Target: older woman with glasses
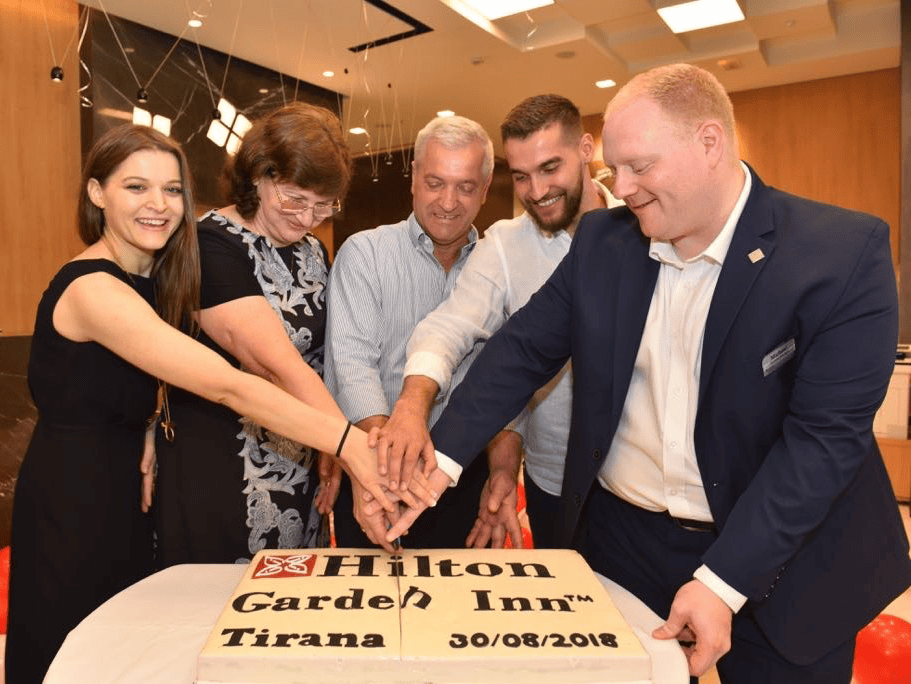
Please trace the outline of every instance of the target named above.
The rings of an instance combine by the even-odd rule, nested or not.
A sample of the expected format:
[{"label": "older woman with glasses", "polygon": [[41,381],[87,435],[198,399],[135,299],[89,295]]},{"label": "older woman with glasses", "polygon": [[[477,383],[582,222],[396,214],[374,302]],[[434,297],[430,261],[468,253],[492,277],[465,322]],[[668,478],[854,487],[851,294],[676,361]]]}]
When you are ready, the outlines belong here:
[{"label": "older woman with glasses", "polygon": [[[343,416],[321,381],[326,314],[325,295],[329,265],[326,249],[310,230],[337,212],[351,177],[351,160],[337,116],[322,108],[298,102],[276,110],[258,120],[247,133],[235,158],[227,163],[222,180],[230,206],[207,213],[198,222],[201,274],[200,340],[234,365],[262,376],[314,408]],[[171,390],[164,418],[174,431],[158,432],[157,532],[159,560],[163,566],[189,562],[233,562],[245,560],[262,548],[301,548],[317,546],[321,512],[329,513],[337,492],[339,472],[327,457],[322,465],[323,487],[319,487],[319,454],[243,418],[229,409],[179,390]]]}]

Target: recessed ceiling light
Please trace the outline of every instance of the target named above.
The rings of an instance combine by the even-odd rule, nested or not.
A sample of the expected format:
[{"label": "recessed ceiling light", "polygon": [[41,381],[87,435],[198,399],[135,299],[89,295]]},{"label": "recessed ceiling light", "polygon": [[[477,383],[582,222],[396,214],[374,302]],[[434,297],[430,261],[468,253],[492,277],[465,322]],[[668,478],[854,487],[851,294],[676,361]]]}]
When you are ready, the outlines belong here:
[{"label": "recessed ceiling light", "polygon": [[198,28],[202,26],[202,21],[198,19],[194,18],[188,21],[188,25],[193,28]]},{"label": "recessed ceiling light", "polygon": [[440,117],[451,117],[455,115],[455,112],[451,110],[441,110],[437,112],[437,116]]},{"label": "recessed ceiling light", "polygon": [[657,10],[662,19],[674,33],[682,33],[700,29],[744,20],[744,15],[736,0],[692,0],[688,2],[676,3],[661,2]]},{"label": "recessed ceiling light", "polygon": [[328,70],[326,70],[321,73],[325,77],[330,78],[334,76],[334,71]]},{"label": "recessed ceiling light", "polygon": [[258,91],[261,94],[267,94],[269,93],[269,89],[267,88],[259,88]]},{"label": "recessed ceiling light", "polygon": [[466,5],[471,9],[480,14],[489,20],[493,20],[550,5],[554,4],[553,0],[462,0],[462,4]]},{"label": "recessed ceiling light", "polygon": [[616,81],[609,79],[600,80],[595,82],[596,87],[601,88],[608,88],[616,86]]},{"label": "recessed ceiling light", "polygon": [[366,134],[367,130],[361,127],[354,127],[349,129],[349,133],[356,135],[362,135]]}]

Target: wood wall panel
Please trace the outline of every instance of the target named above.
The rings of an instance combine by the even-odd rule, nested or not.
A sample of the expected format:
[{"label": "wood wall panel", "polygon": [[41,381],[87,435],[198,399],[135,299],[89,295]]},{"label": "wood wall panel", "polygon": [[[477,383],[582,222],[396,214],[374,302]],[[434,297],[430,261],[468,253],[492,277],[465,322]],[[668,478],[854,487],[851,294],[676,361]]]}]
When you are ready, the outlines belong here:
[{"label": "wood wall panel", "polygon": [[[74,216],[81,162],[78,87],[79,74],[76,48],[78,16],[78,5],[72,0],[0,0],[0,80],[3,96],[0,100],[0,148],[4,154],[5,167],[0,190],[0,335],[31,335],[38,301],[49,280],[62,264],[80,251]],[[50,70],[54,66],[48,32],[58,61],[66,54],[63,82],[55,83],[50,80]]]},{"label": "wood wall panel", "polygon": [[901,502],[908,502],[911,498],[911,440],[882,438],[876,437],[888,475],[892,484],[896,499]]},{"label": "wood wall panel", "polygon": [[[741,157],[753,167],[765,183],[794,194],[876,215],[888,223],[891,231],[894,263],[897,269],[900,226],[900,72],[896,68],[846,76],[732,93]],[[601,144],[602,113],[584,117],[585,130],[593,134],[599,149]],[[600,150],[593,165],[593,172],[602,167]]]},{"label": "wood wall panel", "polygon": [[742,158],[752,165],[765,183],[799,195],[876,215],[888,223],[891,231],[894,264],[898,264],[900,223],[900,72],[896,68],[782,86],[732,93]]}]

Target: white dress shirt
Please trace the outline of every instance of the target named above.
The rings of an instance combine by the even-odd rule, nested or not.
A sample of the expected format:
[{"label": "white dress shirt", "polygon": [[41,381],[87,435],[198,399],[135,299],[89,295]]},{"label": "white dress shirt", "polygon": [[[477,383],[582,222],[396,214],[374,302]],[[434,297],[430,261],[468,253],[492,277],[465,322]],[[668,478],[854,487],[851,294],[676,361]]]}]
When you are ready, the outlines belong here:
[{"label": "white dress shirt", "polygon": [[[601,485],[624,500],[649,511],[667,511],[674,517],[705,521],[713,521],[695,453],[694,435],[705,324],[719,274],[751,187],[751,175],[741,161],[745,181],[740,196],[722,229],[709,246],[697,256],[682,261],[670,243],[652,239],[649,256],[661,264],[619,425],[598,476]],[[724,600],[736,613],[745,601],[745,597],[725,583],[703,565],[694,575]]]}]

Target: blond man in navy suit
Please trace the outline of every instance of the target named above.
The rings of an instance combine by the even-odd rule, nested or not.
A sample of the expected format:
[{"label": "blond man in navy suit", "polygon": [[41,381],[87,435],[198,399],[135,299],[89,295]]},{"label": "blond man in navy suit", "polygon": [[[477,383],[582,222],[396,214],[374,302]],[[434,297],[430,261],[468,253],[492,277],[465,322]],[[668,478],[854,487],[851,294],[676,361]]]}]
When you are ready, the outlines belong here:
[{"label": "blond man in navy suit", "polygon": [[[573,414],[562,494],[565,514],[559,525],[563,540],[579,547],[593,568],[628,588],[666,620],[655,636],[685,641],[691,675],[698,676],[716,662],[723,682],[849,683],[856,633],[911,583],[908,544],[872,429],[874,415],[885,395],[894,362],[898,309],[887,225],[875,217],[806,200],[766,186],[739,157],[731,102],[714,76],[692,65],[672,65],[641,74],[621,89],[605,111],[604,160],[614,174],[613,192],[627,207],[591,212],[582,219],[569,254],[544,286],[487,344],[430,434],[441,464],[429,481],[441,493],[480,448],[572,356],[574,371]],[[415,509],[391,530],[396,534],[418,513]]]}]

